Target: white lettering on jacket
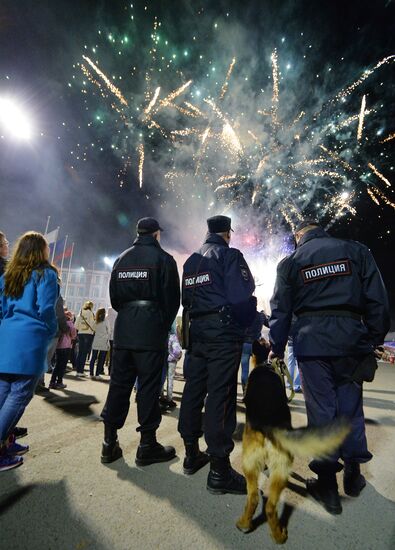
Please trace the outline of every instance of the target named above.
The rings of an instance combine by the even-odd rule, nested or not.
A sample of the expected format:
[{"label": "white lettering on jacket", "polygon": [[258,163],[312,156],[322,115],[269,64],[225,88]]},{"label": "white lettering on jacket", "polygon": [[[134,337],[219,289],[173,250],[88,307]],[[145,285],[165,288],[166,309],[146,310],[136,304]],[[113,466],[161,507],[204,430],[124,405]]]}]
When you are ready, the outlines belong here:
[{"label": "white lettering on jacket", "polygon": [[308,283],[313,282],[324,279],[338,276],[351,275],[351,268],[350,261],[348,259],[312,266],[307,268],[301,269],[301,272],[304,283]]},{"label": "white lettering on jacket", "polygon": [[117,281],[134,280],[145,280],[145,281],[149,279],[149,270],[147,269],[130,269],[126,270],[118,270],[117,273]]},{"label": "white lettering on jacket", "polygon": [[212,282],[211,277],[209,272],[205,272],[207,273],[203,273],[196,275],[198,276],[185,276],[184,279],[184,287],[186,288],[194,286],[199,286],[208,284],[212,284]]}]

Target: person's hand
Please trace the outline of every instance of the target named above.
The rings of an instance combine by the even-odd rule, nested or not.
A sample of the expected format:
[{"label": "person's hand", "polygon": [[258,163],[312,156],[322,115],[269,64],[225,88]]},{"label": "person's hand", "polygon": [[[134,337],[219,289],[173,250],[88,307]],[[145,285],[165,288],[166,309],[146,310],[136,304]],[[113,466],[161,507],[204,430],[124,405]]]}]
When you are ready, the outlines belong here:
[{"label": "person's hand", "polygon": [[384,349],[383,346],[379,346],[374,350],[374,354],[377,359],[381,359],[384,353]]}]

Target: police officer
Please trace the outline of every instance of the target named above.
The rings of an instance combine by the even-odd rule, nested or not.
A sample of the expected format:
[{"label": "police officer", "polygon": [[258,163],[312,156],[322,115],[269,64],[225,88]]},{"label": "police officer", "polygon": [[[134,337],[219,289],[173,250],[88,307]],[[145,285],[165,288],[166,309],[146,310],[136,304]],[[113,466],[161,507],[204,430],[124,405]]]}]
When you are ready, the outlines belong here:
[{"label": "police officer", "polygon": [[[358,242],[333,238],[314,220],[306,220],[297,227],[295,235],[297,246],[295,252],[281,261],[278,266],[275,290],[271,301],[270,336],[272,351],[269,357],[283,357],[289,331],[293,336],[294,352],[298,359],[306,405],[309,426],[321,426],[329,423],[337,417],[347,417],[351,422],[351,432],[337,453],[325,460],[310,462],[310,469],[318,475],[318,479],[307,480],[307,491],[332,514],[338,514],[342,511],[335,474],[343,468],[337,459],[342,458],[344,462],[344,491],[351,496],[358,496],[367,482],[360,472],[360,464],[373,458],[367,447],[362,401],[362,380],[371,380],[376,366],[373,353],[375,348],[382,343],[389,328],[389,309],[386,291],[380,273],[368,248]],[[297,317],[290,330],[293,313]],[[364,372],[366,366],[370,372],[367,378]]]},{"label": "police officer", "polygon": [[[186,454],[183,466],[185,474],[193,474],[210,461],[210,471],[208,475],[207,488],[210,492],[218,494],[227,493],[246,494],[245,478],[231,468],[229,458],[234,446],[232,435],[236,426],[236,410],[237,376],[245,330],[252,322],[256,313],[256,299],[252,296],[255,286],[250,270],[240,251],[229,247],[231,236],[231,218],[224,216],[215,216],[207,219],[208,233],[203,246],[188,259],[184,265],[182,288],[182,301],[184,308],[188,310],[191,317],[189,359],[181,405],[178,429],[184,441]],[[202,410],[206,395],[204,426],[204,432],[207,445],[207,454],[199,450],[198,438],[203,435],[202,424]]]},{"label": "police officer", "polygon": [[175,455],[175,449],[171,447],[164,447],[156,441],[156,432],[161,420],[159,401],[162,371],[166,358],[168,334],[179,308],[180,298],[179,279],[176,262],[159,244],[161,228],[154,218],[143,218],[138,221],[137,228],[138,235],[131,248],[127,249],[116,261],[112,271],[110,283],[110,295],[112,307],[119,313],[115,322],[113,361],[110,384],[107,400],[102,413],[105,427],[105,432],[101,459],[103,463],[112,462],[123,455],[117,439],[117,430],[123,427],[129,410],[131,392],[138,375],[137,411],[141,441],[137,451],[136,464],[140,466],[171,460]]}]

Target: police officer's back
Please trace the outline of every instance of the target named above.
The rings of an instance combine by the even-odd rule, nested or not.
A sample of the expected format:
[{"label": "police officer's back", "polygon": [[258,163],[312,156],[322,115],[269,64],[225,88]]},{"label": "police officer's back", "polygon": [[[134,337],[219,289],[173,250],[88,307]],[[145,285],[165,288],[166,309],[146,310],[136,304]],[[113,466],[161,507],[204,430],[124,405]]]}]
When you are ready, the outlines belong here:
[{"label": "police officer's back", "polygon": [[199,451],[198,440],[202,434],[201,415],[204,399],[208,393],[205,408],[205,434],[211,465],[207,487],[211,492],[222,493],[228,492],[245,493],[245,480],[230,467],[229,455],[234,446],[232,435],[236,425],[236,407],[237,373],[240,361],[242,344],[246,328],[251,324],[256,312],[256,300],[252,295],[255,287],[252,275],[240,251],[229,247],[231,227],[231,219],[225,216],[215,216],[207,220],[209,231],[203,246],[184,263],[182,286],[182,301],[191,318],[189,360],[180,412],[179,429],[187,450],[183,468],[186,474],[193,474],[208,462],[207,456]]},{"label": "police officer's back", "polygon": [[161,375],[166,357],[168,333],[178,311],[180,299],[179,278],[175,260],[160,247],[159,240],[161,228],[154,218],[142,218],[137,225],[138,236],[132,247],[125,251],[115,262],[111,276],[110,287],[111,305],[118,313],[114,329],[114,342],[113,361],[110,385],[107,401],[102,414],[105,425],[105,439],[102,452],[102,462],[111,462],[123,455],[117,441],[117,430],[123,426],[128,413],[131,392],[138,376],[139,387],[137,395],[137,409],[141,442],[137,451],[136,464],[142,465],[169,460],[175,456],[174,447],[163,447],[157,443],[155,434],[161,419],[158,399],[160,391]]},{"label": "police officer's back", "polygon": [[[373,376],[375,364],[373,353],[375,348],[382,343],[389,328],[389,311],[386,291],[379,271],[371,254],[367,247],[355,241],[332,238],[316,221],[306,220],[296,228],[297,247],[294,253],[279,263],[274,294],[271,301],[270,338],[272,349],[271,356],[283,357],[289,332],[293,337],[294,352],[297,357],[301,373],[309,426],[322,426],[341,416],[350,419],[352,429],[338,453],[325,460],[310,462],[310,468],[318,475],[318,479],[308,480],[307,487],[312,496],[321,502],[330,513],[339,514],[342,510],[337,488],[336,474],[342,467],[337,459],[342,458],[345,465],[344,488],[347,495],[357,496],[366,483],[360,472],[360,464],[369,461],[372,456],[367,447],[362,401],[362,380],[368,380],[367,371]],[[296,321],[291,321],[294,314]]]}]

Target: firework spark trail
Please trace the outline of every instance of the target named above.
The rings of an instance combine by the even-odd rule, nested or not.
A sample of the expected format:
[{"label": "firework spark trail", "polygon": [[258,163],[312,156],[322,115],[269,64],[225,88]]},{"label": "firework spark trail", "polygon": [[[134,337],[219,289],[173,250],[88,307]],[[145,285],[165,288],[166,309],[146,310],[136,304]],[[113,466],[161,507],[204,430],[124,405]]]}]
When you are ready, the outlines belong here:
[{"label": "firework spark trail", "polygon": [[222,137],[227,145],[233,152],[238,153],[243,151],[241,144],[237,135],[230,124],[228,122],[224,124],[222,131]]},{"label": "firework spark trail", "polygon": [[299,114],[293,121],[290,125],[289,128],[290,128],[299,122],[304,115],[306,114],[305,111],[302,110]]},{"label": "firework spark trail", "polygon": [[395,139],[395,132],[391,134],[387,136],[387,137],[380,141],[381,144],[383,144],[394,139]]},{"label": "firework spark trail", "polygon": [[236,58],[233,58],[226,75],[224,83],[223,83],[219,97],[219,101],[223,99],[227,91],[229,83],[229,80],[233,70],[236,60]]},{"label": "firework spark trail", "polygon": [[197,116],[204,117],[204,115],[197,107],[190,103],[186,101],[184,101],[184,105],[186,105],[190,110],[195,112]]},{"label": "firework spark trail", "polygon": [[381,179],[388,187],[391,187],[391,184],[389,180],[380,172],[379,171],[372,163],[368,163],[369,168],[373,171],[375,175]]},{"label": "firework spark trail", "polygon": [[145,115],[147,116],[150,112],[156,103],[157,100],[160,92],[161,87],[157,87],[155,91],[154,95],[148,105],[144,112]]},{"label": "firework spark trail", "polygon": [[357,142],[361,141],[362,136],[364,119],[366,106],[366,95],[363,95],[361,103],[361,107],[359,115],[359,119],[357,133]]},{"label": "firework spark trail", "polygon": [[304,173],[307,175],[309,175],[321,177],[328,177],[336,179],[343,179],[344,177],[343,175],[335,171],[325,170],[312,171],[306,170]]},{"label": "firework spark trail", "polygon": [[359,79],[353,82],[353,83],[342,90],[330,101],[335,102],[345,98],[349,95],[380,67],[385,64],[391,63],[395,61],[395,55],[390,55],[378,62],[373,68],[365,70],[359,78]]},{"label": "firework spark trail", "polygon": [[374,202],[378,205],[380,206],[380,202],[379,201],[372,190],[368,187],[367,190],[367,192],[372,200]]},{"label": "firework spark trail", "polygon": [[307,166],[325,163],[326,161],[327,160],[322,157],[318,157],[320,158],[307,160],[298,161],[297,163],[290,165],[292,167]]},{"label": "firework spark trail", "polygon": [[169,94],[165,98],[160,101],[160,106],[165,107],[172,103],[175,99],[179,96],[192,84],[192,80],[189,80],[189,81],[185,83],[181,86]]},{"label": "firework spark trail", "polygon": [[381,190],[374,186],[373,187],[374,191],[381,199],[386,205],[392,207],[394,210],[395,208],[395,203],[390,200]]},{"label": "firework spark trail", "polygon": [[143,175],[144,159],[145,155],[144,148],[143,144],[139,144],[138,148],[139,158],[138,170],[139,178],[139,185],[141,189],[143,185]]},{"label": "firework spark trail", "polygon": [[94,70],[97,74],[102,79],[109,89],[117,98],[123,105],[128,106],[128,104],[122,93],[97,66],[88,56],[82,55],[82,57]]},{"label": "firework spark trail", "polygon": [[335,152],[328,149],[325,146],[321,145],[319,147],[344,168],[349,171],[355,171],[350,164],[345,161],[336,153]]},{"label": "firework spark trail", "polygon": [[278,121],[277,118],[278,113],[279,95],[279,80],[278,59],[277,50],[274,50],[271,56],[272,66],[273,89],[272,100],[272,116],[273,124],[276,125]]}]

